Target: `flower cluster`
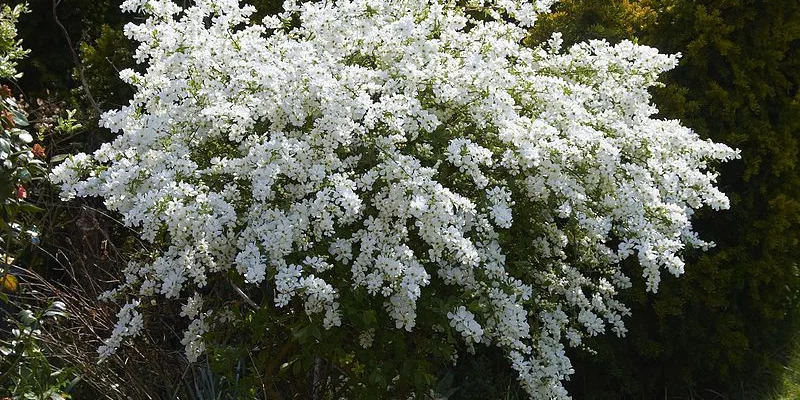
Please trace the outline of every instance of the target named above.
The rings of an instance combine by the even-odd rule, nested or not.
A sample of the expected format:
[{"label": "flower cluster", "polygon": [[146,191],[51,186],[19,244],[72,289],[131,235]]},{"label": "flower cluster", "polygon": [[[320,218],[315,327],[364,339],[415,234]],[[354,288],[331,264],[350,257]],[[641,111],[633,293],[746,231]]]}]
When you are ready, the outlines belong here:
[{"label": "flower cluster", "polygon": [[450,326],[455,328],[464,338],[468,344],[480,342],[483,335],[483,330],[479,324],[475,320],[475,316],[471,312],[467,311],[465,306],[459,306],[456,311],[447,313],[447,316],[450,321]]},{"label": "flower cluster", "polygon": [[126,337],[134,337],[138,335],[143,327],[143,320],[142,315],[135,309],[139,304],[138,300],[125,304],[117,315],[118,321],[110,337],[104,341],[104,344],[98,349],[101,359],[109,356],[114,353]]},{"label": "flower cluster", "polygon": [[[147,14],[145,22],[126,26],[126,34],[140,43],[135,57],[148,65],[143,75],[127,69],[120,75],[138,90],[129,105],[104,115],[102,124],[121,135],[90,156],[78,154],[55,169],[51,179],[62,185],[62,197],[99,196],[146,240],[160,244],[161,253],[126,268],[125,291],[143,296],[189,297],[215,277],[238,272],[246,284],[269,286],[279,313],[294,304],[328,329],[344,329],[343,299],[363,291],[374,301],[350,304],[374,304],[393,324],[376,328],[413,330],[422,322],[451,330],[470,346],[479,343],[502,350],[532,398],[567,398],[562,382],[573,372],[564,346],[579,346],[582,336],[602,334],[608,327],[621,336],[628,310],[615,296],[631,284],[619,263],[635,255],[651,292],[657,290],[661,271],[682,273],[681,252],[688,246],[708,246],[693,233],[690,217],[698,207],[727,208],[728,200],[716,187],[712,164],[738,156],[731,148],[703,140],[676,121],[658,120],[647,90],[660,73],[676,66],[677,58],[626,41],[614,46],[597,40],[561,49],[560,36],[533,48],[521,46],[527,28],[553,1],[479,1],[489,17],[476,19],[451,0],[344,0],[332,2],[285,2],[283,14],[251,24],[252,8],[230,0],[199,0],[184,10],[169,0],[127,0],[122,8]],[[193,359],[204,349],[198,338],[214,326],[194,296],[183,310],[193,321],[183,341]],[[435,289],[454,294],[437,322],[417,318],[424,291]],[[120,314],[120,327],[101,351],[106,354],[139,327],[129,305]],[[374,329],[352,336],[364,347],[373,344]]]}]

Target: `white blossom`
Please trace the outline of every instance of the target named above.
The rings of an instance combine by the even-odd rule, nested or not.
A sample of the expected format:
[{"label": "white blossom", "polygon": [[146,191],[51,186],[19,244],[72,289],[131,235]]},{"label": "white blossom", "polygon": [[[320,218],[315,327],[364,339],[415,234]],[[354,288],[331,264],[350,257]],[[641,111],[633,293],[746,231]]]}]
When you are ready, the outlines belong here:
[{"label": "white blossom", "polygon": [[103,344],[98,349],[100,361],[112,355],[118,349],[122,342],[127,337],[134,337],[138,335],[143,327],[143,320],[141,315],[136,309],[140,302],[137,299],[124,305],[117,315],[117,322],[109,338],[105,340]]},{"label": "white blossom", "polygon": [[448,312],[447,317],[450,321],[450,325],[456,329],[464,338],[467,344],[476,343],[480,343],[482,337],[484,332],[479,323],[475,320],[475,316],[463,306],[459,306],[454,312]]}]

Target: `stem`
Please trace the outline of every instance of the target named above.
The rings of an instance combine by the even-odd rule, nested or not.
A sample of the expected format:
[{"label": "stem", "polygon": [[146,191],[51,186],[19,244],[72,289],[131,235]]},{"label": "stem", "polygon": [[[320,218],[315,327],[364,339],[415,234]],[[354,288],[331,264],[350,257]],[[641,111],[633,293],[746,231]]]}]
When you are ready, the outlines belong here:
[{"label": "stem", "polygon": [[81,85],[89,101],[97,116],[101,115],[101,110],[92,95],[84,74],[84,68],[75,49],[67,31],[60,21],[57,14],[57,8],[61,0],[52,0],[52,13],[55,22],[61,30],[66,40],[74,62],[77,68],[80,81],[81,81]]},{"label": "stem", "polygon": [[239,295],[243,300],[247,304],[253,308],[254,310],[258,310],[259,308],[258,304],[257,304],[246,295],[233,281],[229,279],[229,282],[237,295]]},{"label": "stem", "polygon": [[179,397],[178,397],[181,385],[184,384],[184,379],[188,371],[191,366],[191,363],[189,363],[184,370],[179,380],[175,385],[175,389],[171,398],[172,399],[179,399]]}]

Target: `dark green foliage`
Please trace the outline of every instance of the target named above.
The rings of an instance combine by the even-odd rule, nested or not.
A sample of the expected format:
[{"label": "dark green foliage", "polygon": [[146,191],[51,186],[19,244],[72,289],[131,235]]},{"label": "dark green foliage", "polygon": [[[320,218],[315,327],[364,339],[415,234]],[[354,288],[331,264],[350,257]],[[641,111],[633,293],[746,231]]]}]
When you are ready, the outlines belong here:
[{"label": "dark green foliage", "polygon": [[[131,66],[132,43],[122,35],[122,25],[136,16],[124,15],[119,8],[121,0],[43,0],[31,2],[29,6],[31,11],[20,18],[19,31],[24,46],[31,52],[19,67],[24,74],[17,84],[31,104],[38,104],[38,99],[43,99],[46,104],[56,104],[61,108],[77,110],[76,119],[84,126],[97,128],[99,113],[126,104],[132,90],[118,78],[118,70]],[[102,129],[94,128],[75,138],[66,146],[71,151],[91,151],[101,143],[110,140],[112,136]],[[47,116],[35,109],[31,111],[36,118]],[[82,67],[84,79],[80,79]]]},{"label": "dark green foliage", "polygon": [[[23,40],[23,45],[31,51],[26,61],[19,66],[24,75],[19,84],[28,92],[29,97],[47,97],[51,100],[72,100],[70,106],[87,106],[80,91],[80,83],[73,71],[76,66],[64,33],[58,25],[54,16],[53,0],[32,1],[28,8],[32,11],[22,17],[19,24],[20,36]],[[65,28],[77,53],[81,43],[93,44],[101,35],[105,26],[120,30],[126,19],[119,9],[120,1],[108,0],[62,0],[55,9],[58,20]],[[116,47],[124,47],[125,43],[119,43]]]},{"label": "dark green foliage", "polygon": [[102,25],[98,36],[90,41],[82,42],[80,46],[80,54],[85,70],[86,79],[97,101],[102,109],[115,109],[127,104],[133,95],[133,88],[123,82],[119,78],[119,71],[128,68],[134,68],[133,51],[134,44],[124,35],[120,29],[111,27],[107,25]]},{"label": "dark green foliage", "polygon": [[703,335],[703,331],[690,332],[687,345],[709,349],[709,357],[699,364],[696,377],[719,369],[720,385],[738,387],[755,382],[779,358],[771,356],[786,339],[787,324],[796,304],[795,297],[800,287],[796,262],[800,253],[800,170],[797,165],[800,104],[800,3],[793,1],[763,2],[711,2],[707,6],[679,1],[670,12],[663,14],[661,26],[672,26],[676,34],[653,34],[654,44],[665,51],[679,51],[678,46],[685,48],[683,64],[669,78],[676,88],[658,95],[663,115],[680,118],[704,136],[734,145],[742,150],[742,161],[721,167],[721,184],[731,196],[731,210],[715,217],[701,219],[698,226],[718,244],[718,250],[702,257],[686,280],[677,282],[676,295],[699,300],[699,304],[684,304],[684,311],[672,318],[678,323],[693,319],[706,322],[702,326],[716,335]]},{"label": "dark green foliage", "polygon": [[630,331],[626,339],[601,338],[594,343],[598,356],[578,355],[573,393],[579,399],[633,398],[714,397],[714,392],[733,398],[746,398],[768,386],[779,375],[789,339],[800,288],[797,261],[800,251],[800,173],[798,162],[798,143],[800,130],[800,4],[796,0],[762,1],[615,0],[607,2],[567,1],[558,7],[559,12],[543,22],[534,36],[547,36],[546,30],[563,26],[567,42],[604,36],[613,41],[629,38],[658,48],[663,52],[684,54],[679,67],[662,78],[667,87],[656,90],[653,96],[663,118],[677,118],[704,137],[740,148],[743,159],[720,166],[720,185],[731,199],[731,211],[698,216],[696,225],[702,237],[716,241],[717,247],[705,254],[687,254],[686,274],[678,279],[665,279],[658,294],[630,298],[634,315],[628,322]]}]

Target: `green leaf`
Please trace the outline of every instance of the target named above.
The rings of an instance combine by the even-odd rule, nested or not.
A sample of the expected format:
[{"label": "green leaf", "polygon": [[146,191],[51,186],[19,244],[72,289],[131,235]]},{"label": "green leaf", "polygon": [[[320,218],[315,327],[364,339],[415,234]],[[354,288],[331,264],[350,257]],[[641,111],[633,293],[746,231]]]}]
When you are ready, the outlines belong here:
[{"label": "green leaf", "polygon": [[44,209],[43,209],[25,201],[21,201],[18,205],[18,210],[23,212],[34,213],[38,213],[44,211]]},{"label": "green leaf", "polygon": [[379,369],[375,369],[369,374],[368,381],[369,382],[376,384],[377,386],[381,386],[385,385],[386,381],[385,377],[383,375]]},{"label": "green leaf", "polygon": [[12,108],[11,113],[12,113],[14,122],[16,126],[24,127],[29,125],[27,118],[24,113],[18,110],[13,110]]},{"label": "green leaf", "polygon": [[32,176],[30,172],[26,169],[22,168],[20,168],[15,171],[16,178],[20,181],[23,182],[28,182],[31,180]]},{"label": "green leaf", "polygon": [[297,341],[302,343],[307,341],[306,340],[311,336],[311,326],[309,325],[305,325],[292,331],[292,335]]},{"label": "green leaf", "polygon": [[413,378],[415,386],[419,389],[427,388],[431,382],[431,376],[425,372],[422,368],[416,368],[414,372]]},{"label": "green leaf", "polygon": [[50,160],[52,164],[56,164],[61,162],[68,158],[69,156],[69,154],[60,154],[53,156]]},{"label": "green leaf", "polygon": [[315,325],[311,325],[310,328],[310,332],[313,338],[320,340],[322,339],[322,332],[319,327],[320,326]]},{"label": "green leaf", "polygon": [[302,363],[298,361],[300,360],[298,359],[291,360],[292,372],[295,375],[299,375],[302,371]]},{"label": "green leaf", "polygon": [[377,313],[373,310],[367,310],[362,313],[358,314],[362,324],[367,328],[377,326]]},{"label": "green leaf", "polygon": [[5,224],[5,227],[9,229],[9,224],[15,220],[15,213],[16,207],[13,207],[11,203],[4,204],[0,203],[0,217]]}]

